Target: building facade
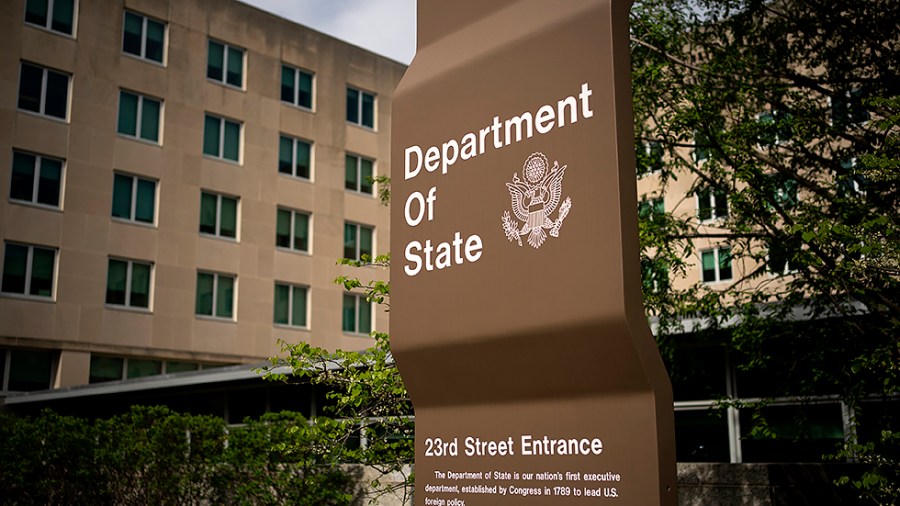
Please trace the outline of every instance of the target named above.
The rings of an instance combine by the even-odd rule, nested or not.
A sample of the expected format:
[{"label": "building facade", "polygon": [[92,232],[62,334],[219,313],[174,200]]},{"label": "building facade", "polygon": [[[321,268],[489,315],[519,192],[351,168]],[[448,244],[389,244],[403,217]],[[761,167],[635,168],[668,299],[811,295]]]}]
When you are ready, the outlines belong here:
[{"label": "building facade", "polygon": [[[335,259],[385,253],[390,235],[388,209],[379,202],[374,176],[390,176],[389,142],[391,95],[406,66],[233,0],[14,0],[0,5],[0,177],[0,255],[0,375],[3,393],[69,386],[261,360],[279,353],[280,341],[356,350],[371,345],[370,331],[387,330],[387,315],[332,283],[335,277],[348,272]],[[363,274],[384,279],[388,273],[365,269]]]}]

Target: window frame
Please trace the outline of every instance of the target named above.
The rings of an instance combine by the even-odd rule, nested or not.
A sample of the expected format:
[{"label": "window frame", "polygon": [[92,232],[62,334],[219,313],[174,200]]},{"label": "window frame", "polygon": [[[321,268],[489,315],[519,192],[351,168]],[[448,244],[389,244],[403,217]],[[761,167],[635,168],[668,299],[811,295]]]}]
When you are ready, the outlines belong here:
[{"label": "window frame", "polygon": [[[365,228],[370,230],[372,240],[370,257],[375,258],[376,242],[375,227],[373,226],[350,221],[345,221],[344,223],[345,239],[346,237],[346,231],[348,226],[355,227],[354,245],[355,253],[354,257],[343,256],[346,258],[357,261],[362,261],[362,258],[360,234],[361,229]],[[343,253],[346,253],[347,244],[345,240],[344,245],[344,249]]]},{"label": "window frame", "polygon": [[[309,255],[312,254],[312,213],[305,211],[280,206],[276,207],[276,249],[283,251],[295,252]],[[306,241],[307,245],[306,249],[296,248],[293,247],[297,239],[295,235],[297,214],[306,216],[307,220],[307,234]],[[283,246],[278,244],[278,233],[279,215],[282,211],[290,213],[289,225],[289,242],[290,246]]]},{"label": "window frame", "polygon": [[43,25],[34,23],[27,20],[28,11],[27,8],[28,0],[24,1],[23,17],[23,21],[26,25],[34,27],[45,31],[75,39],[77,34],[79,7],[79,0],[72,0],[72,30],[70,34],[53,28],[53,12],[55,4],[58,0],[47,0],[47,22]]},{"label": "window frame", "polygon": [[[57,293],[59,261],[59,248],[45,246],[25,243],[14,241],[4,241],[3,246],[3,258],[0,264],[0,293],[1,295],[38,301],[55,302]],[[6,264],[8,252],[8,247],[11,245],[27,248],[26,258],[24,292],[16,292],[4,291],[3,282],[6,272]],[[50,280],[51,286],[50,290],[51,294],[47,296],[41,295],[37,295],[29,293],[34,276],[34,269],[33,261],[35,248],[53,252],[53,266]]]},{"label": "window frame", "polygon": [[[123,13],[122,43],[121,48],[122,53],[130,57],[164,67],[167,67],[167,52],[169,39],[168,22],[151,16],[146,15],[130,9],[125,9]],[[141,54],[132,53],[125,50],[125,24],[129,14],[136,16],[141,18]],[[161,62],[147,56],[148,26],[151,21],[162,25],[163,30],[162,51]]]},{"label": "window frame", "polygon": [[[107,285],[104,303],[106,308],[152,313],[153,308],[155,281],[155,263],[151,261],[129,259],[121,257],[108,256],[107,277],[106,279]],[[122,262],[126,262],[126,271],[125,302],[121,304],[109,301],[109,278],[111,270],[110,266],[113,261]],[[149,272],[147,300],[148,303],[146,307],[131,303],[133,281],[134,271],[133,270],[134,264],[140,264],[149,267]]]},{"label": "window frame", "polygon": [[[316,98],[316,73],[284,62],[282,62],[282,78],[281,76],[282,89],[279,93],[279,97],[282,103],[289,104],[304,111],[315,112]],[[299,103],[300,94],[299,77],[302,73],[310,77],[310,102],[309,106],[304,105]],[[293,72],[293,80],[294,84],[292,90],[293,97],[291,101],[284,100],[283,93],[283,88],[284,74],[285,70],[289,70]]]},{"label": "window frame", "polygon": [[30,353],[45,354],[50,361],[48,383],[47,387],[38,390],[49,389],[53,387],[57,374],[57,369],[59,358],[59,352],[55,350],[12,347],[0,348],[0,361],[4,362],[0,368],[0,392],[6,393],[17,392],[37,391],[35,390],[10,390],[9,386],[11,373],[13,362],[12,357],[13,353]]},{"label": "window frame", "polygon": [[[376,331],[374,307],[371,301],[367,301],[365,294],[352,293],[344,292],[342,299],[341,321],[342,333],[359,337],[370,337],[372,333]],[[351,298],[354,300],[354,308],[353,329],[346,328],[344,324],[344,313],[348,307],[344,303]],[[367,304],[369,313],[369,330],[367,333],[360,330],[360,309],[361,304]]]},{"label": "window frame", "polygon": [[[734,266],[732,250],[731,246],[717,246],[710,248],[706,248],[699,251],[700,261],[699,265],[700,271],[700,279],[703,284],[714,284],[728,282],[734,280]],[[706,280],[704,275],[703,258],[706,253],[713,253],[715,279],[710,280]],[[722,263],[721,256],[723,251],[727,251],[728,257],[729,277],[726,278],[722,276]]]},{"label": "window frame", "polygon": [[[309,182],[313,182],[314,166],[314,149],[315,143],[311,140],[306,139],[293,136],[284,133],[280,133],[279,138],[278,174],[287,177]],[[309,176],[297,175],[297,159],[298,151],[297,147],[300,142],[309,146],[309,165],[307,168]],[[281,144],[282,140],[288,140],[291,144],[291,173],[286,173],[281,170]]]},{"label": "window frame", "polygon": [[[207,190],[201,189],[201,197],[200,201],[201,215],[198,219],[198,231],[202,236],[221,239],[236,242],[240,242],[240,230],[241,214],[240,197]],[[202,201],[204,193],[216,197],[216,204],[215,233],[206,232],[200,229],[203,225],[201,220],[202,216]],[[227,198],[235,201],[235,236],[232,237],[222,234],[222,200]]]},{"label": "window frame", "polygon": [[[66,159],[45,155],[39,153],[13,148],[12,153],[10,171],[10,182],[8,199],[12,203],[37,207],[50,210],[62,211],[64,202],[66,169],[67,162]],[[12,196],[13,186],[13,170],[16,154],[34,157],[33,166],[34,171],[32,181],[32,200],[27,200],[18,199]],[[60,163],[60,173],[58,193],[58,203],[56,206],[44,203],[38,201],[40,186],[41,175],[43,167],[42,161],[46,159]]]},{"label": "window frame", "polygon": [[[165,102],[163,99],[146,95],[138,92],[120,88],[119,105],[117,113],[117,120],[116,131],[117,135],[133,140],[144,142],[152,145],[163,146],[163,139]],[[120,127],[122,110],[123,98],[125,94],[137,97],[137,109],[134,128],[136,134],[132,135],[121,131]],[[157,102],[159,110],[157,120],[156,140],[145,137],[142,134],[144,110],[144,105],[147,100]]]},{"label": "window frame", "polygon": [[[344,189],[352,193],[369,197],[374,197],[376,193],[376,185],[375,178],[377,177],[376,166],[376,160],[371,158],[360,155],[350,152],[345,152],[345,168]],[[370,192],[363,191],[363,182],[362,165],[363,161],[371,162],[371,176],[373,180],[370,184]],[[356,183],[355,188],[349,188],[346,169],[351,158],[355,160]]]},{"label": "window frame", "polygon": [[[48,119],[68,123],[71,109],[72,81],[73,83],[72,74],[67,72],[62,71],[24,60],[20,60],[20,67],[16,105],[17,111],[36,115]],[[42,73],[41,82],[41,87],[39,101],[39,107],[37,111],[22,108],[20,103],[22,96],[22,79],[23,69],[25,65],[36,68],[41,69]],[[46,113],[47,103],[47,93],[49,73],[51,72],[66,77],[65,113],[63,117],[53,115]]]},{"label": "window frame", "polygon": [[[303,329],[308,330],[311,328],[310,323],[310,290],[308,285],[277,281],[274,282],[273,325],[280,327],[284,327],[294,329]],[[277,300],[278,287],[284,287],[288,289],[287,312],[287,323],[278,322],[276,312],[278,307]],[[295,290],[302,290],[305,294],[305,302],[303,312],[303,324],[297,324],[294,322],[295,316],[293,310],[293,306],[295,294]]]},{"label": "window frame", "polygon": [[[195,317],[220,321],[227,321],[236,322],[238,309],[237,305],[238,299],[238,278],[237,274],[225,273],[200,269],[197,269],[197,273],[195,289]],[[232,287],[231,316],[223,316],[217,315],[219,282],[221,277],[227,277],[232,279]],[[211,310],[211,314],[198,313],[197,300],[199,296],[199,281],[201,275],[209,275],[213,276]]]},{"label": "window frame", "polygon": [[[247,69],[247,49],[232,44],[212,37],[208,37],[207,50],[207,66],[206,77],[208,81],[233,89],[246,91]],[[241,85],[236,85],[228,82],[228,57],[229,49],[238,50],[241,54]],[[222,52],[223,57],[222,72],[222,79],[217,79],[210,76],[210,64],[211,44],[218,44],[223,47]]]},{"label": "window frame", "polygon": [[[159,180],[139,175],[132,174],[115,170],[113,173],[113,188],[111,202],[111,219],[122,222],[156,228],[158,220],[159,198]],[[137,219],[137,202],[139,181],[144,181],[153,183],[154,188],[153,201],[153,218],[151,222],[147,222]],[[115,209],[115,181],[117,176],[131,178],[130,208],[129,213],[129,217],[116,216],[112,214]]]},{"label": "window frame", "polygon": [[[377,131],[377,94],[376,94],[348,84],[346,88],[346,98],[347,102],[346,121],[350,124],[355,125],[373,131]],[[365,110],[364,105],[366,96],[371,97],[372,107],[371,115],[372,117],[371,125],[366,124],[364,120],[364,114]],[[350,99],[349,95],[352,90],[357,93],[355,108],[356,120],[351,119]]]},{"label": "window frame", "polygon": [[[244,133],[243,122],[207,112],[205,112],[203,128],[202,132],[203,136],[203,146],[202,153],[204,157],[233,164],[242,165],[243,155],[243,141]],[[225,126],[226,123],[231,123],[237,125],[238,131],[237,159],[233,159],[225,157],[225,145],[226,141]],[[206,135],[207,119],[213,119],[218,121],[218,133],[217,154],[206,153]]]},{"label": "window frame", "polygon": [[[656,174],[660,174],[665,166],[665,149],[660,141],[643,141],[640,145],[644,152],[647,158],[652,163],[647,167],[637,166],[638,173],[638,177],[644,177]],[[651,170],[642,171],[643,168],[648,168]],[[658,158],[657,160],[656,153],[658,150]]]},{"label": "window frame", "polygon": [[[728,201],[728,192],[720,191],[708,186],[698,189],[694,192],[698,219],[701,224],[713,223],[728,217],[730,213]],[[710,214],[710,218],[704,218],[703,213],[704,209],[709,209]],[[720,208],[717,204],[720,197],[724,202],[725,206]],[[704,196],[707,201],[707,208],[703,206]],[[719,212],[724,209],[724,213]]]}]

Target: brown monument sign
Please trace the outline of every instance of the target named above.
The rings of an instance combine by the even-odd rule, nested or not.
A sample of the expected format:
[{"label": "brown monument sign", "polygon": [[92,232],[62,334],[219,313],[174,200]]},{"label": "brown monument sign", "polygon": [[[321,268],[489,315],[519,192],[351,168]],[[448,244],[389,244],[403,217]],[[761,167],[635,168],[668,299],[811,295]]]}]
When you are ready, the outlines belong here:
[{"label": "brown monument sign", "polygon": [[640,291],[627,19],[630,0],[418,0],[418,53],[394,96],[392,142],[393,177],[391,338],[394,354],[413,401],[416,415],[416,505],[570,504],[672,505],[676,503],[672,397],[670,385],[644,315]]}]

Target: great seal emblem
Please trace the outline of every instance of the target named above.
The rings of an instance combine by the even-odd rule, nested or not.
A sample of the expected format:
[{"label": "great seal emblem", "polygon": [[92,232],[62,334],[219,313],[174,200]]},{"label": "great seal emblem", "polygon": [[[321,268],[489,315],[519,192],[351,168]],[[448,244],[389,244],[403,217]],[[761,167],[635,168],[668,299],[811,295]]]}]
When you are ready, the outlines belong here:
[{"label": "great seal emblem", "polygon": [[572,206],[571,198],[567,197],[560,207],[556,221],[550,218],[559,204],[562,192],[562,182],[567,165],[560,167],[555,160],[553,166],[549,167],[548,159],[543,153],[537,152],[530,155],[523,165],[522,173],[524,180],[514,173],[512,182],[506,183],[511,197],[512,210],[519,221],[512,219],[509,211],[504,211],[502,218],[502,226],[509,241],[515,241],[522,247],[522,237],[527,236],[527,243],[537,250],[547,238],[545,230],[549,230],[550,237],[558,237],[561,226]]}]

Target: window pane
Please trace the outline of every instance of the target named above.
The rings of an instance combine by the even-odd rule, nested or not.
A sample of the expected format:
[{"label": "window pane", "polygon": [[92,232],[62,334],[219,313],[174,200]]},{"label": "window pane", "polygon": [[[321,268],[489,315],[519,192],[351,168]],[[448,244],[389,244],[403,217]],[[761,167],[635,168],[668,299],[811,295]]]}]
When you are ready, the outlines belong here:
[{"label": "window pane", "polygon": [[362,97],[362,120],[361,124],[370,128],[374,127],[374,96],[363,92]]},{"label": "window pane", "polygon": [[207,77],[219,81],[223,81],[224,50],[224,46],[214,41],[210,40],[208,44],[208,62]]},{"label": "window pane", "polygon": [[353,156],[347,155],[345,159],[345,188],[349,190],[358,190],[358,158]]},{"label": "window pane", "polygon": [[227,83],[234,86],[242,87],[243,81],[243,51],[239,50],[235,48],[229,47],[228,50],[227,75]]},{"label": "window pane", "polygon": [[135,220],[147,223],[154,223],[155,193],[156,183],[149,180],[137,179],[137,190],[135,216]]},{"label": "window pane", "polygon": [[282,67],[281,82],[281,100],[287,102],[294,103],[295,75],[294,69],[283,65]]},{"label": "window pane", "polygon": [[360,159],[360,178],[359,176],[360,191],[364,193],[371,194],[373,190],[372,180],[373,172],[373,161],[365,159]]},{"label": "window pane", "polygon": [[27,201],[31,202],[33,200],[34,170],[36,159],[34,155],[14,151],[11,180],[10,197],[12,199]]},{"label": "window pane", "polygon": [[706,189],[707,190],[702,190],[697,193],[698,201],[698,217],[703,221],[712,219],[713,215],[712,211],[711,196],[710,190]]},{"label": "window pane", "polygon": [[113,197],[112,212],[112,216],[121,218],[132,219],[131,213],[132,185],[133,178],[132,177],[119,174],[115,174],[114,179]]},{"label": "window pane", "polygon": [[372,228],[360,226],[359,229],[360,241],[360,258],[364,255],[372,256],[373,252],[373,230]]},{"label": "window pane", "polygon": [[217,198],[215,195],[205,193],[201,193],[200,226],[200,233],[215,234],[216,230]]},{"label": "window pane", "polygon": [[229,121],[224,121],[224,126],[225,130],[224,135],[224,152],[222,156],[228,160],[239,161],[240,133],[240,125],[237,123]]},{"label": "window pane", "polygon": [[195,363],[185,362],[178,362],[170,361],[166,363],[166,373],[174,373],[191,371],[195,371],[199,369],[199,364]]},{"label": "window pane", "polygon": [[47,86],[45,104],[45,114],[62,119],[66,119],[68,88],[68,76],[57,72],[48,71],[47,76]]},{"label": "window pane", "polygon": [[141,56],[141,47],[143,24],[143,17],[137,15],[129,12],[125,12],[123,44],[123,51],[133,55]]},{"label": "window pane", "polygon": [[359,91],[348,87],[347,92],[347,121],[354,123],[359,123]]},{"label": "window pane", "polygon": [[217,118],[208,115],[205,117],[204,130],[204,134],[203,153],[208,155],[219,156],[219,145],[220,133],[219,131],[221,120]]},{"label": "window pane", "polygon": [[291,247],[290,227],[291,213],[290,211],[279,209],[277,212],[276,237],[276,246],[287,248]]},{"label": "window pane", "polygon": [[130,305],[136,307],[149,308],[150,288],[151,266],[148,264],[132,263],[132,278],[130,298]]},{"label": "window pane", "polygon": [[727,193],[718,191],[720,192],[715,192],[714,196],[715,218],[723,218],[728,216]]},{"label": "window pane", "polygon": [[676,451],[678,462],[729,462],[728,428],[724,410],[705,410],[675,411],[675,430],[678,443]]},{"label": "window pane", "polygon": [[74,0],[55,0],[52,24],[51,29],[67,34],[72,34],[73,30],[74,12]]},{"label": "window pane", "polygon": [[47,26],[48,12],[48,0],[28,0],[26,6],[26,11],[25,18],[26,22],[45,27]]},{"label": "window pane", "polygon": [[220,227],[220,235],[232,238],[236,238],[237,199],[223,197],[221,198]]},{"label": "window pane", "polygon": [[95,356],[91,356],[89,383],[96,383],[123,379],[123,375],[124,359],[112,357]]},{"label": "window pane", "polygon": [[294,213],[294,241],[293,248],[302,251],[308,251],[308,244],[309,232],[308,228],[309,224],[309,216],[302,213]]},{"label": "window pane", "polygon": [[141,138],[158,143],[159,137],[160,101],[149,99],[145,97],[142,101],[141,130],[140,133]]},{"label": "window pane", "polygon": [[293,161],[293,141],[289,138],[281,135],[279,145],[279,164],[278,169],[280,173],[292,175],[293,173],[292,167]]},{"label": "window pane", "polygon": [[156,375],[162,374],[162,361],[149,360],[129,359],[127,369],[127,378],[135,378]]},{"label": "window pane", "polygon": [[216,296],[216,316],[221,317],[232,317],[233,313],[234,279],[233,277],[219,275]]},{"label": "window pane", "polygon": [[118,132],[124,134],[132,136],[137,136],[137,130],[138,96],[134,94],[123,91],[120,94],[120,98],[118,124]]},{"label": "window pane", "polygon": [[346,294],[343,297],[342,320],[342,330],[346,332],[356,332],[356,297],[352,295]]},{"label": "window pane", "polygon": [[360,333],[367,334],[371,333],[372,328],[371,325],[371,303],[367,302],[364,298],[360,297],[357,298],[359,309],[359,327],[357,331]]},{"label": "window pane", "polygon": [[165,24],[147,19],[147,30],[145,56],[148,59],[161,63],[163,62],[163,51],[165,40]]},{"label": "window pane", "polygon": [[52,297],[52,289],[55,254],[54,250],[40,248],[34,247],[32,255],[32,268],[29,294],[38,296],[47,297]]},{"label": "window pane", "polygon": [[311,147],[309,143],[297,140],[296,143],[296,176],[308,179],[310,176],[310,153]]},{"label": "window pane", "polygon": [[716,280],[715,269],[715,256],[713,251],[706,251],[701,254],[702,264],[702,276],[704,282],[711,282]]},{"label": "window pane", "polygon": [[213,293],[213,275],[206,273],[198,273],[197,278],[197,285],[195,305],[195,313],[201,315],[212,315]]},{"label": "window pane", "polygon": [[343,254],[344,258],[353,259],[357,258],[357,226],[352,224],[345,224],[344,237],[344,250]]},{"label": "window pane", "polygon": [[297,104],[310,109],[312,105],[312,75],[298,70],[299,82],[299,86]]},{"label": "window pane", "polygon": [[279,284],[275,284],[274,301],[274,323],[279,324],[288,324],[288,310],[290,290],[290,286]]},{"label": "window pane", "polygon": [[62,161],[46,158],[41,158],[41,166],[38,187],[38,203],[59,207],[62,165]]},{"label": "window pane", "polygon": [[10,363],[8,391],[31,391],[49,389],[52,375],[53,356],[51,352],[26,350],[10,350]]},{"label": "window pane", "polygon": [[292,287],[293,292],[291,312],[292,320],[291,325],[304,327],[308,324],[306,322],[307,310],[307,303],[306,299],[307,295],[307,290],[303,287]]},{"label": "window pane", "polygon": [[42,82],[44,72],[42,68],[36,66],[23,63],[21,66],[19,89],[18,108],[29,111],[36,112],[40,112]]},{"label": "window pane", "polygon": [[721,280],[727,280],[732,278],[731,253],[730,248],[720,248],[719,251],[719,269],[720,273],[719,278]]},{"label": "window pane", "polygon": [[25,294],[25,287],[28,247],[19,245],[7,244],[5,250],[2,284],[0,288],[4,292]]},{"label": "window pane", "polygon": [[126,302],[126,294],[127,262],[110,258],[108,265],[108,273],[106,297],[106,302],[109,304],[124,305]]}]

